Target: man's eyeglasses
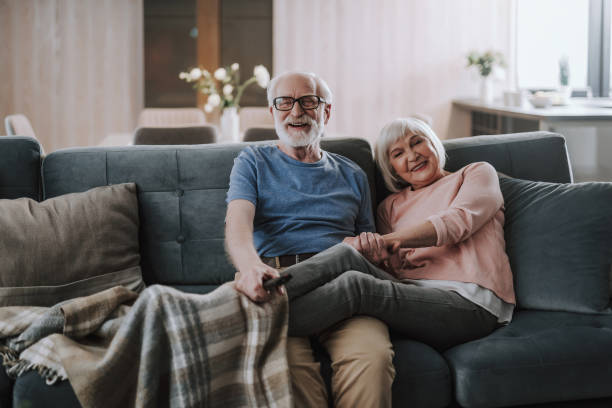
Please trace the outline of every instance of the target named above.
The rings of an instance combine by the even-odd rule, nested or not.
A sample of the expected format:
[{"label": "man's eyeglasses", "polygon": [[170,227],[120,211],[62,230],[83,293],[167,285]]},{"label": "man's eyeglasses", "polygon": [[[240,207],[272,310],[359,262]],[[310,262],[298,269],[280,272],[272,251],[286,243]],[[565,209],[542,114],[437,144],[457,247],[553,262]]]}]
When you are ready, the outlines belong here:
[{"label": "man's eyeglasses", "polygon": [[299,98],[295,99],[291,97],[283,96],[274,98],[273,104],[276,109],[280,111],[291,111],[296,101],[298,102],[302,109],[307,110],[317,109],[320,103],[327,103],[324,99],[318,96],[314,95],[306,95]]}]

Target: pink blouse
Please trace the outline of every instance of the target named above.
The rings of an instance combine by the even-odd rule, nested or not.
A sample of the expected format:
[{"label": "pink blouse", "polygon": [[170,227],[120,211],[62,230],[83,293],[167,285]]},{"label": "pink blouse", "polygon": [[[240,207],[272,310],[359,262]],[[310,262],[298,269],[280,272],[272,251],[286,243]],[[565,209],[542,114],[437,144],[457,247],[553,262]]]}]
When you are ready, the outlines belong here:
[{"label": "pink blouse", "polygon": [[503,200],[496,171],[491,165],[485,162],[478,162],[466,166],[456,172],[443,177],[430,185],[414,191],[407,188],[386,198],[378,207],[377,224],[379,233],[384,234],[414,226],[426,219],[432,223],[437,233],[437,246],[418,248],[401,248],[391,262],[390,272],[400,279],[426,279],[447,280],[474,283],[491,290],[506,303],[516,303],[510,266],[505,250]]}]

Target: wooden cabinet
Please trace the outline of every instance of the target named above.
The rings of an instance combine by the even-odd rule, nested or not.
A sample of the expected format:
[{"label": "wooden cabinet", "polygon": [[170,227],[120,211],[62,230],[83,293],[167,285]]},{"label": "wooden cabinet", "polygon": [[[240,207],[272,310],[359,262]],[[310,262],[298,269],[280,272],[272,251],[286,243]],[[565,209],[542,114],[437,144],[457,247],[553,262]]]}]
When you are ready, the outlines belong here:
[{"label": "wooden cabinet", "polygon": [[566,106],[559,106],[537,109],[526,103],[520,107],[509,107],[502,104],[484,104],[475,99],[462,99],[453,101],[453,108],[469,113],[470,119],[471,136],[525,132],[539,130],[555,132],[565,136],[575,181],[588,181],[593,180],[608,181],[612,180],[612,99],[572,98],[572,102]]},{"label": "wooden cabinet", "polygon": [[536,120],[511,117],[498,113],[484,112],[475,110],[471,112],[471,136],[482,135],[488,135],[512,133],[532,131],[539,130],[539,122]]}]

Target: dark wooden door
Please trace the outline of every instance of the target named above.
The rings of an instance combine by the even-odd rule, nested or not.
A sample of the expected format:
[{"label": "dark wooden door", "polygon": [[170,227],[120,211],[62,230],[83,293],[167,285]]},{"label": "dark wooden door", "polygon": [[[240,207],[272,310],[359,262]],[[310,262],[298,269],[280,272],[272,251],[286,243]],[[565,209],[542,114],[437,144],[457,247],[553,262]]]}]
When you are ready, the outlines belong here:
[{"label": "dark wooden door", "polygon": [[[255,65],[263,64],[272,73],[272,0],[144,0],[145,103],[145,107],[178,107],[197,106],[197,95],[191,85],[177,78],[179,73],[195,66],[202,66],[212,71],[219,66],[227,66],[235,62],[239,62],[242,80],[251,77]],[[265,90],[253,84],[244,94],[240,106],[263,106],[267,105]]]}]

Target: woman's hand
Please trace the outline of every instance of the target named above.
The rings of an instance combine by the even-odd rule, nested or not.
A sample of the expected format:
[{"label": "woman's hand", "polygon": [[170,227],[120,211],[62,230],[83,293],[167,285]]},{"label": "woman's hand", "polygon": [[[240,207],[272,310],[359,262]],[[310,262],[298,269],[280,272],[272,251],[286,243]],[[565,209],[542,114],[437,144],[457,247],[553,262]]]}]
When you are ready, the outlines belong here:
[{"label": "woman's hand", "polygon": [[354,237],[347,237],[342,241],[352,246],[356,249],[371,262],[375,264],[382,264],[389,259],[390,254],[387,250],[387,245],[380,234],[369,232],[363,232],[359,235]]},{"label": "woman's hand", "polygon": [[415,226],[397,230],[391,233],[384,235],[383,239],[385,243],[385,247],[392,253],[396,252],[401,248],[417,248],[435,246],[437,242],[437,232],[433,224],[429,221],[425,221]]}]

